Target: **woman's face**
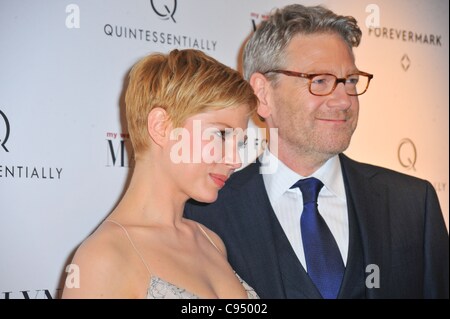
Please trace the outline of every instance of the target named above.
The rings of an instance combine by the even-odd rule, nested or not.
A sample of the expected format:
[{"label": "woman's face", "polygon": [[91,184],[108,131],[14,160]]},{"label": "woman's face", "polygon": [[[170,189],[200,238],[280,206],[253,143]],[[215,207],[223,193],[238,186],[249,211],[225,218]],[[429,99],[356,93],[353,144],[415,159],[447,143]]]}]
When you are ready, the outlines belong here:
[{"label": "woman's face", "polygon": [[170,158],[173,180],[178,184],[178,188],[190,198],[203,202],[214,202],[217,198],[218,192],[225,184],[230,175],[237,169],[241,167],[242,163],[239,154],[239,149],[245,146],[248,121],[248,108],[245,104],[235,107],[209,111],[189,117],[181,128],[172,129],[170,137]]}]

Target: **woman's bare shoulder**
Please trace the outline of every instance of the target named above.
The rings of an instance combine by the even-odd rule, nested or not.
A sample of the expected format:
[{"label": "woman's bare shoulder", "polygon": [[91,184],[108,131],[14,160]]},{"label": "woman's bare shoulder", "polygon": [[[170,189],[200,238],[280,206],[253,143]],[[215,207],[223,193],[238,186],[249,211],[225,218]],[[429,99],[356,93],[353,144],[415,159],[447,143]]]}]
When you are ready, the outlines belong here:
[{"label": "woman's bare shoulder", "polygon": [[62,298],[121,298],[120,293],[127,287],[126,278],[127,269],[132,265],[129,256],[131,251],[129,243],[122,229],[111,223],[104,222],[87,238],[83,242],[78,248],[71,263],[72,269],[79,269],[79,287],[70,288],[65,287]]}]

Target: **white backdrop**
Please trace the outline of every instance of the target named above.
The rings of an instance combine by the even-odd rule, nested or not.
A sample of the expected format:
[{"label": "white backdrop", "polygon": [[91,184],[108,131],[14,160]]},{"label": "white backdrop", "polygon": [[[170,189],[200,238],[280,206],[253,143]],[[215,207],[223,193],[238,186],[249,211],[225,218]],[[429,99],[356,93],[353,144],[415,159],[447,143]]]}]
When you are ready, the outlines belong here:
[{"label": "white backdrop", "polygon": [[[166,52],[175,48],[195,48],[203,50],[229,66],[239,68],[239,53],[246,37],[272,7],[288,4],[294,1],[254,0],[131,0],[62,1],[0,0],[0,294],[0,298],[58,298],[63,284],[65,269],[78,245],[114,207],[124,190],[130,170],[128,158],[131,154],[122,108],[124,80],[130,68],[138,59],[153,51]],[[387,167],[431,181],[437,190],[447,224],[449,211],[449,97],[448,93],[449,45],[449,3],[445,0],[377,0],[375,5],[369,1],[353,0],[310,1],[301,4],[324,4],[339,13],[356,16],[364,32],[361,46],[356,49],[357,64],[362,70],[376,74],[369,91],[361,97],[360,123],[347,154],[355,159]]]}]

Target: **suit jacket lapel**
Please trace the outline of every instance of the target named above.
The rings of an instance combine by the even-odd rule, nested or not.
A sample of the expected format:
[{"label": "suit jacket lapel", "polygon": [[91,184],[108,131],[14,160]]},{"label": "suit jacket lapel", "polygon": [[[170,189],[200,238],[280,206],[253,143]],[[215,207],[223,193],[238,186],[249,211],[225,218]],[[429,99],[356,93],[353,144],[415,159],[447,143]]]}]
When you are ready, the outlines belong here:
[{"label": "suit jacket lapel", "polygon": [[353,199],[349,191],[346,192],[348,210],[349,232],[349,241],[348,254],[345,273],[338,298],[349,299],[358,299],[366,297],[365,282],[365,275],[364,256],[362,247],[360,231],[356,215],[356,211],[354,207]]},{"label": "suit jacket lapel", "polygon": [[[368,169],[360,170],[358,164],[341,153],[340,158],[345,181],[347,197],[353,205],[356,218],[360,232],[362,246],[364,254],[364,267],[372,265],[380,270],[380,287],[384,286],[382,282],[389,279],[383,276],[383,268],[386,269],[390,263],[390,244],[388,240],[389,235],[386,233],[390,231],[389,208],[380,204],[388,202],[382,198],[387,196],[380,191],[381,187],[374,187],[374,179],[375,173]],[[368,298],[376,298],[381,293],[380,289],[374,288],[366,288],[366,294]],[[366,270],[366,277],[372,274],[372,268]]]}]

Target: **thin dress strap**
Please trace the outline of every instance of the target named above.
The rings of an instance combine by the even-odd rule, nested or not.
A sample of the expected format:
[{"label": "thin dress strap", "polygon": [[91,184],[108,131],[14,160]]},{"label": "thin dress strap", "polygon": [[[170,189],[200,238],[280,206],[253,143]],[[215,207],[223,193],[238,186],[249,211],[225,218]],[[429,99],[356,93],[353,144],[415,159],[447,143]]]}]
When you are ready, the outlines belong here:
[{"label": "thin dress strap", "polygon": [[119,226],[125,233],[132,246],[140,258],[142,262],[146,268],[149,274],[152,275],[152,273],[146,263],[144,259],[139,251],[132,240],[128,232],[123,225],[116,221],[111,219],[107,219],[104,221],[108,221],[113,223]]},{"label": "thin dress strap", "polygon": [[199,223],[196,223],[199,228],[205,236],[216,249],[222,254],[224,253],[221,250],[214,242],[211,238],[206,232],[203,228]]}]

